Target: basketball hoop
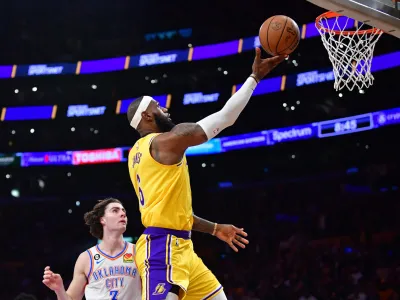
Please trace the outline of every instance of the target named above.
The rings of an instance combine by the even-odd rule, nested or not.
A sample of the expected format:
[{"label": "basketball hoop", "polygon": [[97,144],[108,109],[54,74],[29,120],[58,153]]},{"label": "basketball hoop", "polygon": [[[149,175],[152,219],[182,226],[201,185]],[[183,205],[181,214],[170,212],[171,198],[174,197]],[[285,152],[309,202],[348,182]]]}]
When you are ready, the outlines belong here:
[{"label": "basketball hoop", "polygon": [[[357,86],[359,90],[370,87],[373,83],[374,78],[371,72],[371,67],[374,49],[376,44],[383,32],[375,27],[368,29],[362,29],[364,24],[358,27],[357,22],[350,18],[341,15],[335,12],[329,11],[316,18],[316,26],[321,36],[324,46],[328,52],[330,60],[333,66],[333,70],[335,79],[334,87],[336,91],[340,90],[346,87],[351,91]],[[345,29],[354,27],[357,29],[353,31],[349,31]]]}]

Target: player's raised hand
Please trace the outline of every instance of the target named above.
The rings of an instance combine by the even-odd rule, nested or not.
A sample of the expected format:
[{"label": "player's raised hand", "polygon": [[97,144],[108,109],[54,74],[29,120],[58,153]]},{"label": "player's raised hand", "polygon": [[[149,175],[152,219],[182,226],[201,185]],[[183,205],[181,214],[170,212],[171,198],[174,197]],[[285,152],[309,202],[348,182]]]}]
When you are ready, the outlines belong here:
[{"label": "player's raised hand", "polygon": [[247,233],[245,232],[244,232],[243,228],[238,228],[233,225],[227,224],[218,224],[217,227],[215,235],[216,236],[221,240],[225,242],[236,252],[238,252],[238,248],[234,245],[236,245],[244,249],[249,242],[248,240],[243,237],[247,237]]},{"label": "player's raised hand", "polygon": [[49,266],[47,266],[44,270],[43,281],[42,281],[47,287],[56,292],[61,290],[64,289],[63,281],[60,275],[52,272]]},{"label": "player's raised hand", "polygon": [[269,73],[279,64],[287,57],[287,55],[283,55],[275,56],[270,58],[262,59],[261,56],[261,52],[260,48],[256,47],[256,53],[254,61],[252,67],[252,73],[257,79],[259,81],[263,78]]}]

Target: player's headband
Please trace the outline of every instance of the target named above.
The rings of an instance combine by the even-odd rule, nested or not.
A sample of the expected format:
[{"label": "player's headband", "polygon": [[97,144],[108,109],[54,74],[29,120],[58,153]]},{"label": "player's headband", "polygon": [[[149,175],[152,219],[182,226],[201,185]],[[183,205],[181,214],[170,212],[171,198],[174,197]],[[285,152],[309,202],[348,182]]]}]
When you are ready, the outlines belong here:
[{"label": "player's headband", "polygon": [[143,96],[143,97],[136,112],[130,123],[130,124],[133,128],[137,129],[138,126],[142,118],[142,112],[144,112],[146,110],[153,99],[152,97],[147,96]]}]

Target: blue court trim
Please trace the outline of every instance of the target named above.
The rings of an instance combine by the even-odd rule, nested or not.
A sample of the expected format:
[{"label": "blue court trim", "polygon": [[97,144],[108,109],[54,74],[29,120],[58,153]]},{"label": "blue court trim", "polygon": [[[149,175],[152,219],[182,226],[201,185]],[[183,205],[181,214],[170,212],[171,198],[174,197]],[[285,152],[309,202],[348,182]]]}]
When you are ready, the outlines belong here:
[{"label": "blue court trim", "polygon": [[191,231],[187,231],[170,229],[158,227],[147,227],[144,232],[144,234],[149,235],[170,235],[168,234],[175,236],[179,238],[186,239],[190,239],[191,237]]},{"label": "blue court trim", "polygon": [[90,267],[89,271],[87,275],[87,279],[89,282],[89,278],[92,272],[93,267],[92,262],[92,258],[91,254],[89,250],[86,250],[87,254],[88,252],[90,263]]},{"label": "blue court trim", "polygon": [[126,251],[127,247],[127,243],[125,240],[125,245],[123,250],[118,254],[114,256],[111,256],[105,253],[100,249],[98,245],[96,245],[97,250],[104,256],[108,258],[114,259],[115,258],[116,258]]}]

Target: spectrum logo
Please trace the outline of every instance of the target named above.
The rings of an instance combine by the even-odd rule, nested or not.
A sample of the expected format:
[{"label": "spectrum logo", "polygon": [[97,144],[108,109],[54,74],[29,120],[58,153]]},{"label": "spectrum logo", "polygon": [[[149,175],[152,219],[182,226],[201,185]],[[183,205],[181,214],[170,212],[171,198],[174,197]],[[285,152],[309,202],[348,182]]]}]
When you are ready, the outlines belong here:
[{"label": "spectrum logo", "polygon": [[314,133],[311,127],[307,126],[308,127],[300,128],[292,128],[288,130],[273,130],[268,133],[272,133],[272,137],[273,141],[277,142],[281,142],[287,140],[296,140],[310,136]]}]

